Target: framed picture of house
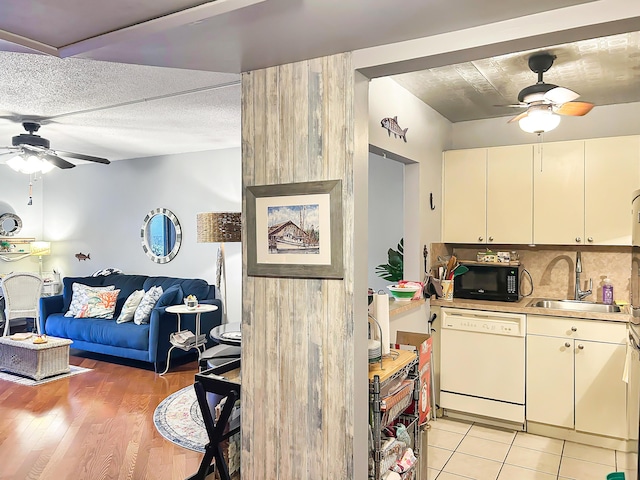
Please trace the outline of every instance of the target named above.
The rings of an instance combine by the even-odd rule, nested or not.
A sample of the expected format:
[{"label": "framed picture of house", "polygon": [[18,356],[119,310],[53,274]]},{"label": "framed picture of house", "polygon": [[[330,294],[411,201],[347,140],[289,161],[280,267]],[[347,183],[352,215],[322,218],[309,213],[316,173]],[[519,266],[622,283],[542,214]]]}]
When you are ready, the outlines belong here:
[{"label": "framed picture of house", "polygon": [[247,274],[253,276],[312,278],[343,278],[343,249],[342,184],[341,180],[327,180],[310,182],[247,187],[246,198],[247,240]]}]

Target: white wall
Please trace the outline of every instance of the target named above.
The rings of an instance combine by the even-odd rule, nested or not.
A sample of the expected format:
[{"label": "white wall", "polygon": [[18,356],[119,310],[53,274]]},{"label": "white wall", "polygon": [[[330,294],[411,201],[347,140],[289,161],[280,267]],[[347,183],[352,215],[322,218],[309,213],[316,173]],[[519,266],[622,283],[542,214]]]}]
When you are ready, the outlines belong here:
[{"label": "white wall", "polygon": [[397,245],[404,233],[403,227],[404,219],[403,211],[404,201],[404,164],[370,153],[368,177],[369,185],[369,195],[368,204],[369,212],[368,235],[369,243],[368,266],[368,286],[376,291],[381,290],[388,294],[386,287],[391,283],[375,274],[375,267],[388,262],[387,252],[390,247],[396,250]]},{"label": "white wall", "polygon": [[[442,151],[450,148],[451,138],[451,123],[431,108],[418,99],[390,78],[380,78],[370,81],[369,99],[369,144],[386,152],[391,152],[416,163],[405,164],[404,208],[405,278],[412,280],[423,280],[423,245],[439,241],[441,225],[441,183]],[[380,123],[383,118],[397,116],[400,127],[408,129],[406,137],[407,142],[388,134]],[[429,193],[433,194],[436,210],[431,210],[429,206]],[[376,195],[370,188],[369,195]]]},{"label": "white wall", "polygon": [[584,117],[571,117],[563,116],[559,126],[554,130],[545,134],[541,137],[522,131],[516,123],[508,124],[509,117],[504,117],[482,120],[455,123],[452,127],[452,140],[451,149],[458,149],[531,143],[542,141],[548,142],[592,138],[631,135],[640,134],[640,123],[637,119],[640,115],[640,103],[597,106]]},{"label": "white wall", "polygon": [[[44,176],[41,182],[43,193],[34,197],[33,214],[27,208],[28,176],[16,173],[4,165],[0,165],[0,200],[10,204],[22,218],[24,226],[20,236],[33,236],[52,242],[52,255],[44,258],[44,270],[59,269],[64,276],[88,275],[102,268],[117,267],[126,273],[201,278],[215,284],[215,267],[218,244],[196,243],[196,213],[211,211],[241,211],[241,152],[239,148],[119,161],[108,165],[81,165],[69,170],[56,169]],[[142,251],[140,233],[145,214],[157,207],[169,208],[177,217],[183,230],[183,245],[173,261],[163,265],[152,262]],[[230,321],[241,321],[241,243],[225,244],[227,275],[227,312]],[[38,271],[37,259],[27,259],[13,263],[0,263],[0,271],[24,270]],[[79,261],[73,256],[80,252],[91,255],[91,260]]]}]

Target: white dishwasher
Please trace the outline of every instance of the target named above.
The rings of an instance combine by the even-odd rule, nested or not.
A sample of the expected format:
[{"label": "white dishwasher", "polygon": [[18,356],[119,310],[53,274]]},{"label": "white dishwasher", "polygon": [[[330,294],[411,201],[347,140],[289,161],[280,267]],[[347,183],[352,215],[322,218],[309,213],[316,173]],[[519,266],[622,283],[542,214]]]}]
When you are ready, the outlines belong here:
[{"label": "white dishwasher", "polygon": [[488,417],[523,424],[525,420],[525,349],[526,315],[522,314],[490,312],[453,308],[442,308],[441,343],[440,403],[442,408],[454,411]]}]

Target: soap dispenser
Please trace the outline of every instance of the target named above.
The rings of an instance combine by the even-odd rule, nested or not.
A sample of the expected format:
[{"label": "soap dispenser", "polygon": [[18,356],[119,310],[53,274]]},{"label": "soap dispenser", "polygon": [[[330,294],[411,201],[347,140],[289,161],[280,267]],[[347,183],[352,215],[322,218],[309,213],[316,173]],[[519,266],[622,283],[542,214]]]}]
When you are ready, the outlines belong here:
[{"label": "soap dispenser", "polygon": [[610,279],[607,277],[603,280],[602,295],[603,303],[609,305],[613,304],[613,286]]}]

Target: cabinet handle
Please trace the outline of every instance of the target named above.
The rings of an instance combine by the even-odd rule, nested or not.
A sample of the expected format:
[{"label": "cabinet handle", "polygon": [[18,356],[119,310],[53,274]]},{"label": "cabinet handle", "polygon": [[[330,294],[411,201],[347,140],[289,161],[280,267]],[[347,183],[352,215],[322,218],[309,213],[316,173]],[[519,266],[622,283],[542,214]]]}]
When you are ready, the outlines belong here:
[{"label": "cabinet handle", "polygon": [[478,241],[482,242],[483,241],[483,237],[481,236],[479,236],[478,239]]},{"label": "cabinet handle", "polygon": [[582,242],[581,241],[581,237],[576,237],[575,241],[578,243]]},{"label": "cabinet handle", "polygon": [[578,349],[582,350],[583,348],[584,350],[584,345],[580,344],[578,345]]},{"label": "cabinet handle", "polygon": [[572,325],[571,330],[572,332],[576,332],[577,331],[577,327],[573,326]]},{"label": "cabinet handle", "polygon": [[495,239],[491,236],[489,238],[490,243],[491,242]]},{"label": "cabinet handle", "polygon": [[568,342],[567,341],[564,345],[566,348],[570,348],[571,346],[572,345]]},{"label": "cabinet handle", "polygon": [[588,237],[588,242],[593,242],[593,240],[594,242],[593,237]]}]

